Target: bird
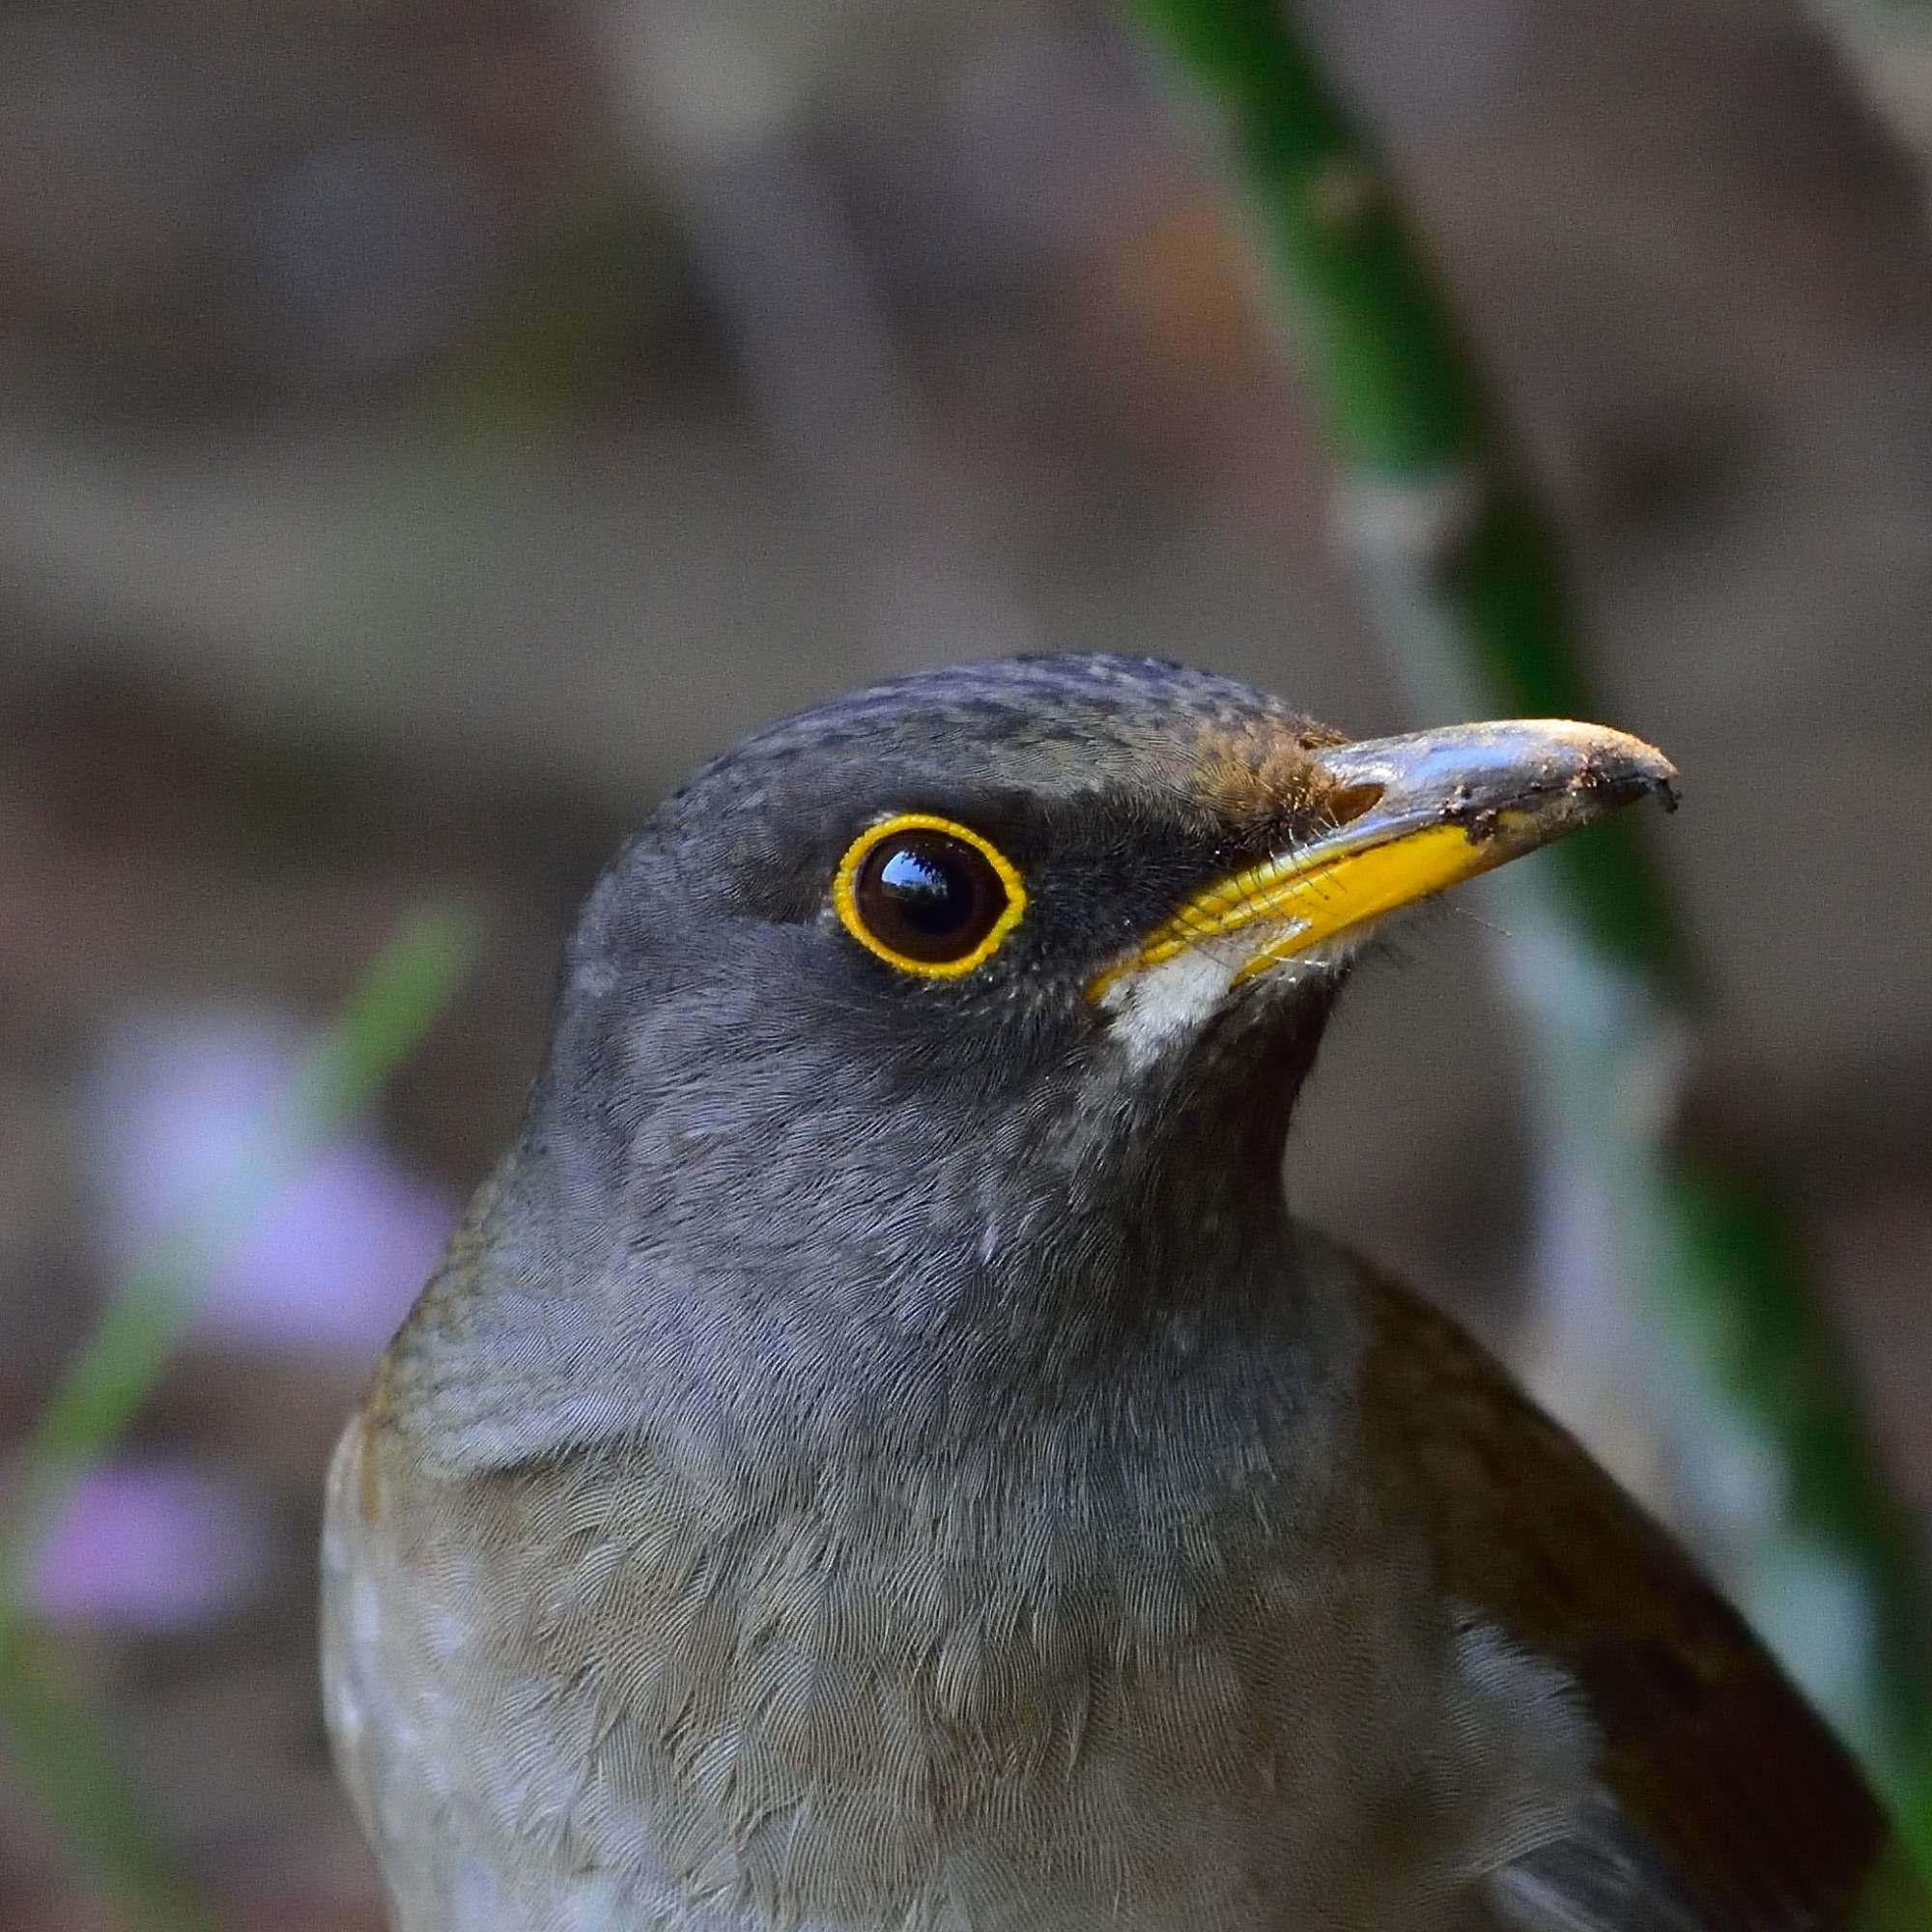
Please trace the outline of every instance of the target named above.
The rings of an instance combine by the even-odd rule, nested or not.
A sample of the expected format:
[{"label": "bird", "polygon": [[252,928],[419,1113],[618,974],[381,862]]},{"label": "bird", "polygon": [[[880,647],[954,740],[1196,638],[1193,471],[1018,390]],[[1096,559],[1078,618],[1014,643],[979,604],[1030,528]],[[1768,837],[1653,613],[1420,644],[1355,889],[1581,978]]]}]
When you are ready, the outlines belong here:
[{"label": "bird", "polygon": [[1352,965],[1402,909],[1648,796],[1675,802],[1673,767],[1649,745],[1606,727],[1538,719],[1350,740],[1244,683],[1156,659],[1094,654],[988,661],[906,675],[771,725],[704,767],[659,805],[591,889],[561,961],[550,1043],[518,1130],[378,1367],[329,1465],[322,1553],[324,1705],[338,1767],[378,1860],[395,1932],[1770,1932],[1930,1923],[1881,1807],[1841,1746],[1682,1548],[1443,1313],[1290,1215],[1283,1179],[1294,1104]]}]

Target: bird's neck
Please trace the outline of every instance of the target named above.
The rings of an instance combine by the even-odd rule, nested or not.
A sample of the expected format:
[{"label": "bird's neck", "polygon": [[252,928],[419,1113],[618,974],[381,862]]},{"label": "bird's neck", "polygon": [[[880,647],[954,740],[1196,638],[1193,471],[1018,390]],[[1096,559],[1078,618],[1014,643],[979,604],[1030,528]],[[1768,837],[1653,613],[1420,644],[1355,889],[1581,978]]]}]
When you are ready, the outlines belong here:
[{"label": "bird's neck", "polygon": [[[1361,1532],[1352,1398],[1363,1341],[1343,1258],[1298,1230],[1294,1254],[1270,1246],[1244,1259],[1242,1288],[1216,1305],[1205,1293],[1158,1307],[1149,1296],[1052,1351],[1036,1349],[1037,1324],[988,1322],[923,1334],[911,1310],[902,1349],[881,1354],[777,1345],[789,1318],[774,1307],[768,1325],[724,1326],[727,1348],[588,1293],[532,1293],[554,1274],[499,1273],[513,1252],[485,1230],[516,1176],[486,1187],[453,1251],[457,1264],[433,1283],[388,1357],[373,1407],[453,1496],[494,1493],[500,1478],[577,1485],[622,1471],[624,1508],[643,1518],[703,1518],[758,1548],[787,1521],[821,1519],[830,1548],[898,1550],[911,1571],[959,1558],[958,1591],[981,1590],[992,1568],[1023,1554],[1030,1567],[1012,1589],[1034,1605],[1166,1592],[1178,1602],[1218,1586],[1230,1560],[1254,1547],[1342,1542]],[[1105,1264],[1141,1265],[1131,1222]],[[1087,1285],[1096,1301],[1118,1291],[1098,1277]],[[1221,1238],[1201,1228],[1204,1253]]]},{"label": "bird's neck", "polygon": [[378,1389],[382,1406],[446,1463],[496,1468],[652,1430],[728,1456],[954,1458],[990,1433],[1076,1435],[1075,1455],[1157,1458],[1169,1437],[1225,1432],[1233,1460],[1341,1373],[1351,1344],[1308,1236],[1288,1219],[1279,1179],[1280,1109],[1232,1113],[1180,1087],[1130,1133],[1102,1107],[1040,1108],[1001,1122],[999,1142],[906,1138],[899,1166],[859,1188],[793,1187],[798,1161],[741,1165],[733,1199],[719,1201],[705,1162],[667,1158],[622,1175],[578,1141],[546,1131],[542,1116],[483,1189],[386,1359]]}]

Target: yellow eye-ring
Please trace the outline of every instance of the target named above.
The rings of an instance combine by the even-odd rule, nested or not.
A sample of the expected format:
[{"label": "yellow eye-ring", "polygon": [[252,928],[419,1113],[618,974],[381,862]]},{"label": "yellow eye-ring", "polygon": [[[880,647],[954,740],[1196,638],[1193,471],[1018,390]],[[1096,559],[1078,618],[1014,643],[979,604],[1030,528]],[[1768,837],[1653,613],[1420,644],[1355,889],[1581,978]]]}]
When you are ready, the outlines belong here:
[{"label": "yellow eye-ring", "polygon": [[1027,897],[1019,873],[1001,852],[976,832],[953,821],[926,814],[899,814],[867,828],[846,849],[833,881],[833,904],[844,928],[870,952],[902,971],[929,978],[953,978],[971,973],[991,957],[1021,919]]}]

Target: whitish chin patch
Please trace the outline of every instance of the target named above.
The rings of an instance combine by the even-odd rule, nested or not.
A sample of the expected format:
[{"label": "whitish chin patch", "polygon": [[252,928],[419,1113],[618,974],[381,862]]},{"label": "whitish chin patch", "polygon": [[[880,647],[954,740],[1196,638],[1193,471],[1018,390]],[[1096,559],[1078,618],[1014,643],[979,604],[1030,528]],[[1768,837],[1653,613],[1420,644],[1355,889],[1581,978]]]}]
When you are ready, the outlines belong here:
[{"label": "whitish chin patch", "polygon": [[[1112,1017],[1114,1037],[1136,1065],[1150,1063],[1196,1033],[1228,1001],[1244,970],[1266,946],[1268,935],[1264,926],[1252,926],[1236,934],[1206,938],[1151,966],[1130,968],[1121,973],[1103,991],[1097,1004]],[[1306,979],[1324,976],[1345,961],[1368,937],[1368,924],[1337,935],[1305,952],[1273,962],[1254,982],[1276,997]]]}]

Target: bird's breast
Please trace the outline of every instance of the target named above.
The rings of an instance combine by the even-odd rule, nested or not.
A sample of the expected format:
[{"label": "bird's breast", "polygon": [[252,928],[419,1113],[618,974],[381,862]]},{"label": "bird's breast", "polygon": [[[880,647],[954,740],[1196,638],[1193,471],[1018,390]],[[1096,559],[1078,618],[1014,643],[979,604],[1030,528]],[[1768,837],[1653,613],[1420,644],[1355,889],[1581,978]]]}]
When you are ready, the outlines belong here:
[{"label": "bird's breast", "polygon": [[[1332,1507],[1252,1490],[1224,1511],[1163,1520],[1158,1536],[1096,1515],[1134,1516],[1116,1486],[1030,1493],[957,1462],[726,1480],[644,1443],[438,1485],[393,1467],[397,1437],[346,1448],[332,1501],[331,1714],[380,1842],[408,1839],[408,1821],[382,1828],[384,1805],[438,1809],[456,1841],[527,1878],[553,1867],[631,1873],[644,1895],[730,1914],[717,1923],[1208,1926],[1353,1923],[1379,1894],[1426,1896],[1488,1836],[1534,1828],[1519,1716],[1546,1690],[1501,1650],[1474,1660],[1421,1589],[1399,1543],[1338,1485]],[[1532,1755],[1547,1768],[1568,1751],[1546,1740]],[[443,1767],[438,1789],[421,1789],[425,1759]]]}]

